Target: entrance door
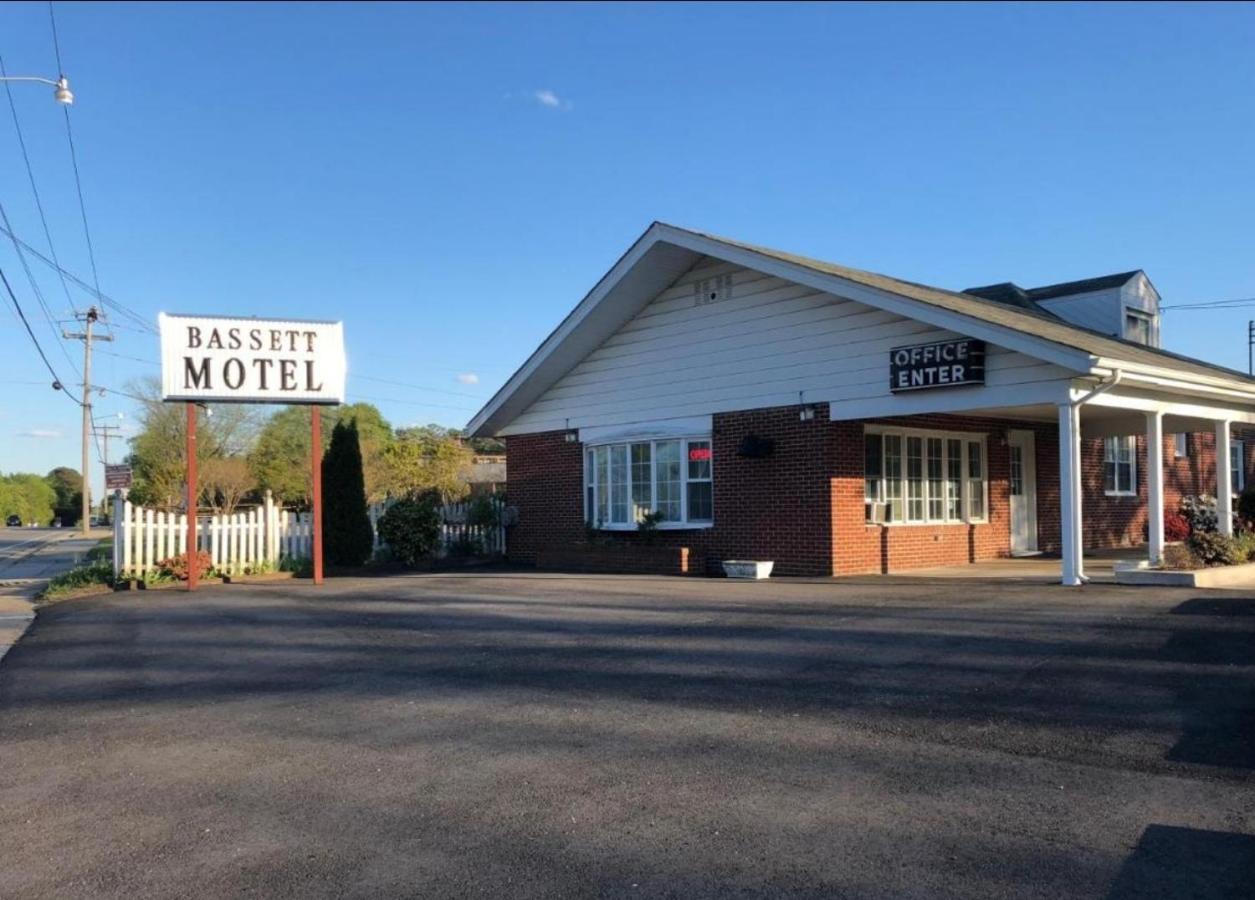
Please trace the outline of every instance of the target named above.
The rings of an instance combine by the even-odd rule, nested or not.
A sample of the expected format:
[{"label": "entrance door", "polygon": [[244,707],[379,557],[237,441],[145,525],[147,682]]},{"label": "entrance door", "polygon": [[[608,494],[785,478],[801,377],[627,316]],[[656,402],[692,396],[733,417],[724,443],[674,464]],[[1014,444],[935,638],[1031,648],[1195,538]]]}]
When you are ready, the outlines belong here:
[{"label": "entrance door", "polygon": [[1035,434],[1028,431],[1009,431],[1008,439],[1010,457],[1009,480],[1010,522],[1010,544],[1012,555],[1026,555],[1038,552],[1036,495]]}]

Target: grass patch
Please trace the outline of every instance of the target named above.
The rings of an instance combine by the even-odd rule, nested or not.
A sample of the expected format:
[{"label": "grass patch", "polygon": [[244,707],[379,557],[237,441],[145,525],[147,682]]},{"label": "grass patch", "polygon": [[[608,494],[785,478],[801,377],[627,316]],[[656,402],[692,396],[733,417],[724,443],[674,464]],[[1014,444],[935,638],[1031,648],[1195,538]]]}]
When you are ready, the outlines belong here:
[{"label": "grass patch", "polygon": [[44,601],[58,600],[84,593],[89,593],[101,589],[111,589],[114,584],[114,576],[110,562],[96,562],[77,567],[52,578],[49,583],[38,595],[38,599]]},{"label": "grass patch", "polygon": [[113,546],[113,539],[110,537],[101,540],[93,547],[88,550],[85,555],[85,560],[89,563],[103,562],[112,560]]}]

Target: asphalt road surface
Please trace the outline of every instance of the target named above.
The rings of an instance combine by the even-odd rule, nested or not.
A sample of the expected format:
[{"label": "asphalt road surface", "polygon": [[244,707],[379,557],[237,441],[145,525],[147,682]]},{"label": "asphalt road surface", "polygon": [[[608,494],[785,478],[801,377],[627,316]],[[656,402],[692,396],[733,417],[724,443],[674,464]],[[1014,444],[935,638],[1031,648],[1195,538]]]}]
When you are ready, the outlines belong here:
[{"label": "asphalt road surface", "polygon": [[501,574],[335,581],[321,591],[304,584],[113,595],[51,606],[0,665],[0,895],[7,897],[474,897],[1249,898],[1255,879],[1255,599],[1234,593],[1106,587],[1078,589],[965,583],[769,583]]},{"label": "asphalt road surface", "polygon": [[88,550],[109,534],[108,530],[95,529],[85,538],[77,529],[23,528],[0,528],[0,583],[15,581],[40,581],[73,567],[81,561]]}]

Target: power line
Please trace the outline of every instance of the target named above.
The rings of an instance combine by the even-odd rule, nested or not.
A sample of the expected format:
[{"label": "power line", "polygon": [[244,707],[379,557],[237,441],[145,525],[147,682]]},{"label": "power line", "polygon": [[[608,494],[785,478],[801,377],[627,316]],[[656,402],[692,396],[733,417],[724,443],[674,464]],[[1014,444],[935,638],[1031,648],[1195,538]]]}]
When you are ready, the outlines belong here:
[{"label": "power line", "polygon": [[[64,345],[60,339],[54,318],[22,250],[15,242],[15,250],[38,303],[59,347],[75,374],[79,374],[78,370]],[[7,214],[2,203],[0,203],[0,221],[3,221],[5,228],[9,229],[10,224]]]},{"label": "power line", "polygon": [[62,274],[77,286],[92,296],[100,303],[122,314],[147,333],[155,334],[159,332],[143,316],[118,301],[94,288],[77,275],[61,267],[16,235],[11,229],[0,226],[0,232],[14,240],[29,254],[41,262]]},{"label": "power line", "polygon": [[1239,308],[1255,304],[1255,298],[1243,298],[1226,300],[1160,305],[1160,312],[1178,309],[1212,309]]},{"label": "power line", "polygon": [[[74,306],[64,274],[60,270],[59,262],[34,174],[32,165],[24,137],[10,83],[6,81],[5,86],[9,104],[21,152],[36,205],[50,253],[57,267],[64,293],[72,311]],[[7,76],[2,56],[0,58],[0,76]]]},{"label": "power line", "polygon": [[40,357],[54,380],[55,385],[77,404],[81,406],[82,402],[72,394],[68,388],[64,385],[52,366],[34,333],[24,312],[2,268],[0,268],[0,280],[3,284],[5,289],[27,332],[35,346]]},{"label": "power line", "polygon": [[48,4],[52,37],[58,72],[59,76],[64,74],[64,70],[62,64],[56,22],[54,6],[53,0],[49,0]]},{"label": "power line", "polygon": [[352,374],[349,376],[357,379],[404,387],[422,391],[443,394],[451,396],[468,398],[477,400],[482,399],[477,395],[469,393],[428,387],[389,379]]}]

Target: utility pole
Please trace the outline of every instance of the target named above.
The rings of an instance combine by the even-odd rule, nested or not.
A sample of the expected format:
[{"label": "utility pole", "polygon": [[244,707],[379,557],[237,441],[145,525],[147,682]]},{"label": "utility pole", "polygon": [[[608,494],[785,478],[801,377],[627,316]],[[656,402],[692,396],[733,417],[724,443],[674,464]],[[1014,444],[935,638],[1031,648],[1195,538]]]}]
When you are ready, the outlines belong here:
[{"label": "utility pole", "polygon": [[1248,321],[1248,374],[1255,375],[1255,319]]},{"label": "utility pole", "polygon": [[81,471],[83,485],[80,530],[85,535],[89,532],[90,510],[89,445],[92,437],[91,390],[91,357],[93,341],[113,341],[112,336],[93,334],[93,326],[99,317],[98,310],[93,305],[84,313],[76,313],[75,318],[84,322],[84,332],[62,332],[66,339],[82,340],[84,344],[84,357],[82,391],[82,424]]},{"label": "utility pole", "polygon": [[95,425],[94,430],[97,436],[101,437],[103,440],[102,452],[103,456],[103,465],[109,466],[109,440],[112,434],[121,431],[121,426],[107,425]]}]

